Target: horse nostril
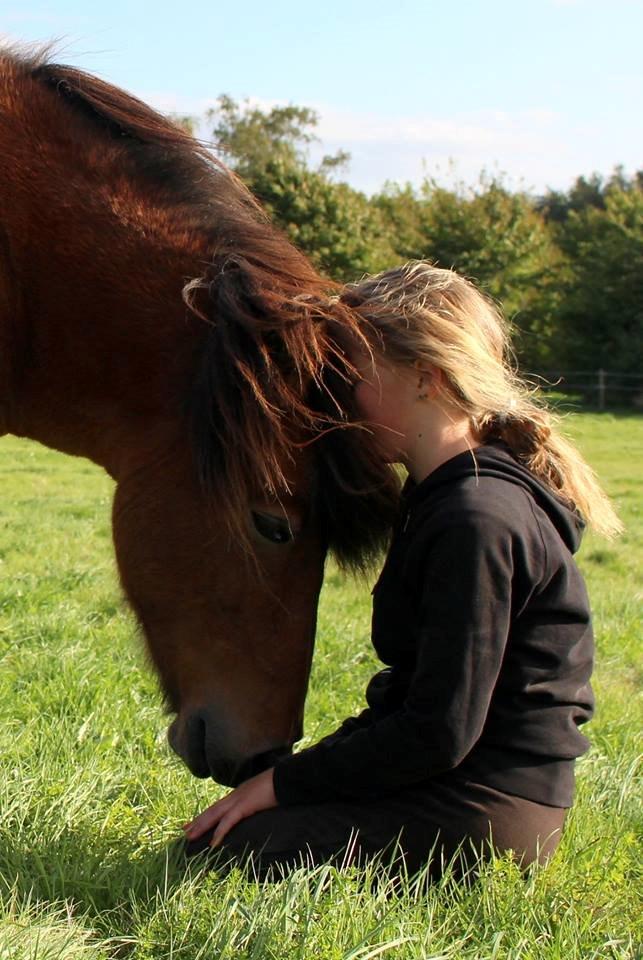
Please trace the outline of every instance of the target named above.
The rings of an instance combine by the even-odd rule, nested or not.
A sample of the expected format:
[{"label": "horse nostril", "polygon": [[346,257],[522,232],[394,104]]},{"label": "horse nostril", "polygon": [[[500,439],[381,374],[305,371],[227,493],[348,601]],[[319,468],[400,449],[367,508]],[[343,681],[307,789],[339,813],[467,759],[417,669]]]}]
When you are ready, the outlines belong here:
[{"label": "horse nostril", "polygon": [[283,744],[249,756],[240,750],[223,735],[222,726],[212,712],[205,709],[198,709],[184,717],[177,717],[168,728],[168,739],[171,747],[182,759],[194,776],[201,778],[211,777],[220,784],[233,787],[275,765],[279,759],[291,752],[292,744]]},{"label": "horse nostril", "polygon": [[179,718],[175,719],[169,727],[167,736],[171,748],[183,761],[195,776],[201,778],[209,777],[210,773],[206,755],[206,725],[200,714],[196,713],[189,717],[185,723],[180,722]]},{"label": "horse nostril", "polygon": [[190,717],[187,726],[187,750],[188,754],[187,761],[189,767],[194,774],[198,777],[204,778],[210,775],[209,765],[206,753],[206,724],[204,719],[198,713]]}]

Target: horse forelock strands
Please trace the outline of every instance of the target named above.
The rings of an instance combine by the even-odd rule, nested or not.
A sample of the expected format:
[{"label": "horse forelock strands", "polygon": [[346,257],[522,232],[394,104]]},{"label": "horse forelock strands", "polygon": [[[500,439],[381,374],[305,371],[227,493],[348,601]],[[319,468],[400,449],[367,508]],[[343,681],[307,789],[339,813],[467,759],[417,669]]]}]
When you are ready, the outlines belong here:
[{"label": "horse forelock strands", "polygon": [[201,479],[210,496],[226,506],[232,533],[247,541],[248,505],[257,495],[278,499],[289,492],[290,468],[298,450],[309,445],[316,473],[314,506],[328,545],[344,566],[364,569],[386,544],[397,505],[397,484],[394,476],[374,454],[366,432],[350,420],[350,384],[346,357],[331,332],[338,323],[360,335],[354,316],[338,301],[327,298],[327,285],[304,259],[292,273],[268,269],[266,265],[233,256],[214,263],[200,281],[188,284],[187,299],[192,309],[208,322],[208,335],[191,395],[191,417]]}]

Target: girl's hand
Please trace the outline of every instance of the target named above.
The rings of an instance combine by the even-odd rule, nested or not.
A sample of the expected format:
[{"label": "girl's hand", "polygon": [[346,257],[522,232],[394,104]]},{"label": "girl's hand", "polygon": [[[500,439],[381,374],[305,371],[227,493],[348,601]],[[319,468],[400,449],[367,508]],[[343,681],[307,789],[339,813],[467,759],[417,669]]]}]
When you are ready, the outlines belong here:
[{"label": "girl's hand", "polygon": [[212,827],[216,828],[209,846],[214,847],[219,845],[230,829],[243,819],[257,812],[277,806],[277,802],[273,785],[273,767],[244,782],[230,793],[204,811],[190,823],[184,825],[186,839],[195,840]]}]

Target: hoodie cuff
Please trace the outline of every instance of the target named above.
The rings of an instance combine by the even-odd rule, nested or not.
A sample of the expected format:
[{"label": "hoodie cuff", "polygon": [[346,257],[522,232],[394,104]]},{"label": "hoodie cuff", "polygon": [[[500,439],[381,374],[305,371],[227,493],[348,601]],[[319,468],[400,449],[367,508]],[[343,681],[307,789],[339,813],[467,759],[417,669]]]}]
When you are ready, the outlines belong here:
[{"label": "hoodie cuff", "polygon": [[321,802],[339,796],[329,786],[320,775],[320,759],[314,747],[281,759],[274,767],[273,776],[274,791],[277,801],[280,805],[289,805]]}]

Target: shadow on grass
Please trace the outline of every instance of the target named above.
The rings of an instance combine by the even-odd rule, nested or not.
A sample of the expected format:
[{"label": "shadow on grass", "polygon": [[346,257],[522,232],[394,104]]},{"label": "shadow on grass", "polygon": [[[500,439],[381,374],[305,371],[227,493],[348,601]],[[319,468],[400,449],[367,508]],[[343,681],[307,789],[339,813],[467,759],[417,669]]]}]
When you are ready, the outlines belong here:
[{"label": "shadow on grass", "polygon": [[23,834],[15,837],[0,832],[0,893],[12,896],[18,903],[31,904],[35,901],[52,903],[73,902],[75,913],[80,912],[91,917],[92,926],[107,935],[112,935],[115,927],[125,932],[135,915],[160,898],[166,899],[185,882],[193,881],[203,871],[203,864],[186,862],[182,840],[168,840],[162,847],[146,847],[134,837],[106,835],[92,839],[87,832],[70,828],[61,831],[53,843]]}]

